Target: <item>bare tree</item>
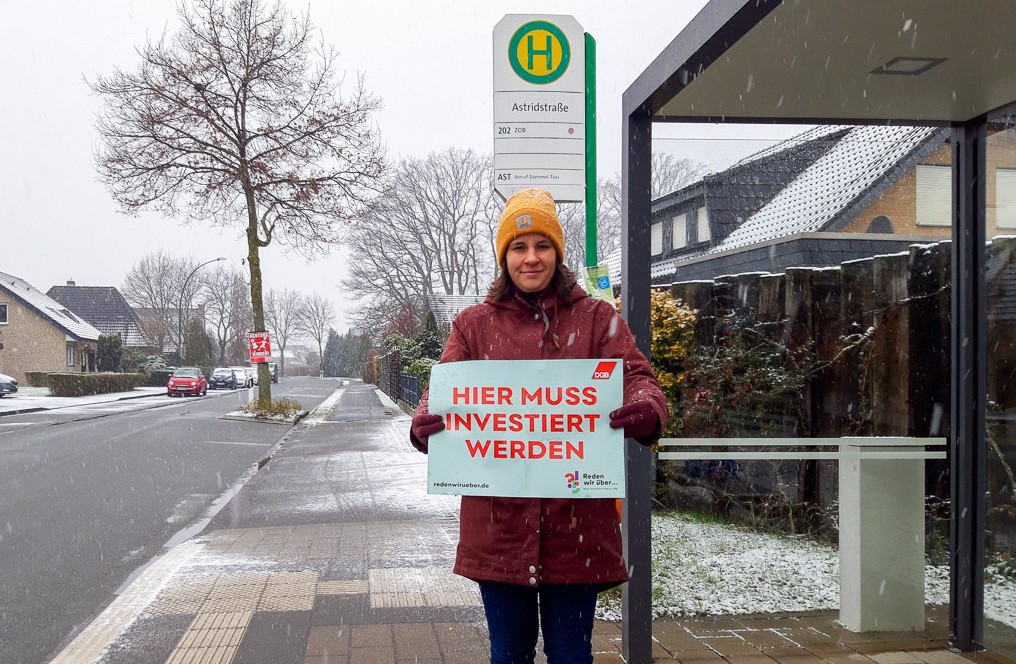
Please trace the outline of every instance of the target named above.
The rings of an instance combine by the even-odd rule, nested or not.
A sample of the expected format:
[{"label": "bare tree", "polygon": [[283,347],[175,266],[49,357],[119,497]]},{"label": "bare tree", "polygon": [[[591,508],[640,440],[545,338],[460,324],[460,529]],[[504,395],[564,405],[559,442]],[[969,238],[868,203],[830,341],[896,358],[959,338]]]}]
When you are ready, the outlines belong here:
[{"label": "bare tree", "polygon": [[203,282],[203,293],[205,316],[213,331],[218,352],[217,356],[219,365],[226,363],[227,347],[245,337],[250,319],[250,307],[246,284],[241,274],[233,269],[218,267]]},{"label": "bare tree", "polygon": [[297,319],[297,329],[316,342],[318,363],[323,356],[324,346],[327,340],[329,330],[332,326],[335,318],[335,310],[331,302],[316,292],[303,298]]},{"label": "bare tree", "polygon": [[280,376],[285,376],[285,353],[287,344],[297,336],[299,331],[298,326],[299,314],[303,306],[303,296],[295,290],[289,289],[278,291],[271,289],[267,293],[265,305],[266,322],[272,338],[273,347],[278,349],[280,367]]},{"label": "bare tree", "polygon": [[121,287],[122,294],[134,306],[140,308],[139,315],[142,322],[142,331],[148,343],[163,352],[168,346],[178,350],[182,341],[179,337],[179,331],[182,327],[180,317],[185,315],[180,311],[191,311],[193,302],[200,288],[200,283],[193,280],[186,284],[187,292],[183,291],[186,275],[190,274],[197,263],[192,257],[178,257],[159,250],[145,256],[129,270]]},{"label": "bare tree", "polygon": [[[358,218],[364,204],[372,198],[383,170],[383,151],[372,116],[381,103],[366,91],[361,77],[351,95],[341,99],[335,73],[336,51],[316,42],[315,31],[307,15],[293,17],[279,1],[269,6],[260,0],[182,0],[178,10],[180,29],[174,36],[137,48],[141,63],[134,73],[119,69],[90,83],[103,102],[96,124],[102,143],[95,157],[99,175],[123,210],[131,214],[148,207],[190,220],[241,227],[246,234],[254,328],[265,329],[260,250],[276,240],[305,255],[328,251],[328,245],[337,241],[346,222]],[[267,366],[260,367],[259,398],[272,399]]]},{"label": "bare tree", "polygon": [[350,250],[357,258],[344,285],[360,299],[366,298],[368,309],[384,300],[386,310],[394,310],[432,294],[473,294],[485,291],[493,274],[493,235],[500,210],[491,187],[491,157],[466,150],[451,149],[431,154],[425,159],[411,158],[401,162],[385,189],[385,193],[367,212],[351,234]]}]

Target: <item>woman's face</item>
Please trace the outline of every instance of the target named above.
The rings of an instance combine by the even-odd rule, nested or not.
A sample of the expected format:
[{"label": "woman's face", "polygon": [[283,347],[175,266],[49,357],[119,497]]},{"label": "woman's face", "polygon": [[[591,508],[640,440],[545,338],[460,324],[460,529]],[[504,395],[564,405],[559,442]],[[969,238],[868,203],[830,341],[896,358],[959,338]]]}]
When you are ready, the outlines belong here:
[{"label": "woman's face", "polygon": [[508,275],[516,287],[521,291],[529,293],[541,291],[549,285],[556,271],[556,251],[552,243],[546,236],[536,233],[530,233],[518,237],[509,244],[506,255],[506,264]]}]

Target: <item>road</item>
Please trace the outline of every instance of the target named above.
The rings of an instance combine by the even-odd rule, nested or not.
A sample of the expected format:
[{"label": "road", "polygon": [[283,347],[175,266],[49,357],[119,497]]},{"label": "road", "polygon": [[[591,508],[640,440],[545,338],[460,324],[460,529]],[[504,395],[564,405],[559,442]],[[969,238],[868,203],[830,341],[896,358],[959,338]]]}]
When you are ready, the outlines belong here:
[{"label": "road", "polygon": [[[208,397],[179,399],[160,396],[0,418],[0,663],[44,663],[69,636],[97,614],[113,598],[118,588],[167,544],[193,533],[256,469],[257,464],[291,427],[283,425],[221,419],[241,404],[240,392],[210,392]],[[308,409],[319,404],[340,385],[339,381],[292,377],[273,386],[273,395],[296,398]]]}]

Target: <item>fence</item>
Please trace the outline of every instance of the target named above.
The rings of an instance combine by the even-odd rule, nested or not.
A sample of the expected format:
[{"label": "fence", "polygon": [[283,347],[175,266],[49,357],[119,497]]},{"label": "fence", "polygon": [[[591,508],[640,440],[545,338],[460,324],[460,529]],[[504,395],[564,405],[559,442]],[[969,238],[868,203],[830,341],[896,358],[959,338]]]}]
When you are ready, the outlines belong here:
[{"label": "fence", "polygon": [[[750,273],[671,285],[671,294],[698,311],[695,334],[697,342],[710,347],[717,332],[733,318],[767,334],[785,348],[812,348],[816,359],[827,367],[805,385],[803,416],[784,437],[831,438],[846,436],[947,436],[950,428],[950,388],[951,242],[912,246],[909,251],[848,262],[833,268],[788,268],[784,274]],[[1016,410],[1016,323],[1016,238],[996,237],[988,245],[988,348],[993,349],[989,364],[988,389],[993,409],[1008,415]],[[1009,468],[1016,467],[1016,418],[990,421],[989,481],[998,514],[989,514],[989,528],[1000,539],[1016,534],[1016,519],[1002,517],[1016,511],[1011,499]],[[836,498],[836,473],[825,461],[811,460],[783,475],[791,478],[790,495],[827,504]],[[928,462],[926,495],[949,496],[948,464],[940,460]],[[871,339],[863,358],[839,359],[843,338],[863,333]],[[700,489],[710,483],[694,476],[698,465],[684,468],[685,476]],[[757,435],[746,430],[738,435]]]},{"label": "fence", "polygon": [[[673,284],[671,293],[697,311],[695,340],[707,348],[732,320],[757,330],[785,349],[809,349],[817,363],[827,366],[806,383],[801,399],[804,405],[791,430],[776,435],[805,438],[855,436],[942,436],[948,434],[949,375],[950,243],[913,246],[908,252],[847,262],[835,268],[789,268],[782,274],[751,273]],[[834,503],[838,490],[835,465],[821,460],[746,462],[720,477],[702,477],[699,463],[675,470],[688,480],[680,483],[706,501],[725,500],[728,493],[749,498],[756,491],[778,492],[793,502],[805,502],[824,508]],[[927,493],[948,496],[947,465],[943,462],[930,462]],[[870,340],[863,357],[837,361],[845,338],[864,333]],[[755,437],[759,434],[746,429],[726,435]],[[722,404],[723,408],[736,409],[738,404]]]},{"label": "fence", "polygon": [[394,350],[378,358],[378,387],[395,402],[402,402],[414,407],[418,404],[422,392],[419,380],[415,375],[401,373],[401,356],[399,350]]}]

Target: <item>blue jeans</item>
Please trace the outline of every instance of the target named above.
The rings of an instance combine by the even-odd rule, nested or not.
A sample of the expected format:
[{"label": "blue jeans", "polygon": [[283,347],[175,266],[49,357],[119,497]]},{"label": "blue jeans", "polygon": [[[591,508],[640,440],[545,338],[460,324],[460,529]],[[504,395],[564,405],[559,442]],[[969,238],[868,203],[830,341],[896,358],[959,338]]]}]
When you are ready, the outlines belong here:
[{"label": "blue jeans", "polygon": [[479,584],[490,634],[491,664],[534,664],[538,633],[542,625],[544,648],[548,664],[592,664],[591,639],[596,601],[599,589],[598,585],[572,584],[542,584],[537,588],[481,580]]}]

